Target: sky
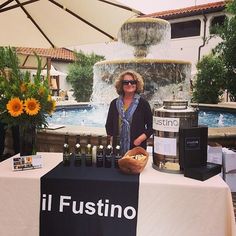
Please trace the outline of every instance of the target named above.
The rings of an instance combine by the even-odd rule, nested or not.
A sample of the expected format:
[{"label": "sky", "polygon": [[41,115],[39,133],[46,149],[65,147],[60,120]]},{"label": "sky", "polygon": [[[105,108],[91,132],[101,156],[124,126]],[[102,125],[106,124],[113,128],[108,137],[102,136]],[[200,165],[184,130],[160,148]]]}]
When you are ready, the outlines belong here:
[{"label": "sky", "polygon": [[222,1],[220,0],[118,0],[118,1],[127,5],[146,14],[151,13],[167,10],[182,8],[197,5],[204,4],[208,3]]}]

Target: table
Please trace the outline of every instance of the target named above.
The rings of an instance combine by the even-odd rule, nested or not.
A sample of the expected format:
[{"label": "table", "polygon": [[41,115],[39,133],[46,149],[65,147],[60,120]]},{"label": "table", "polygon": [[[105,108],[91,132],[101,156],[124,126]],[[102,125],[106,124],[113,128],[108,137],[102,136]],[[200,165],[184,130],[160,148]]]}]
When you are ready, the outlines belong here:
[{"label": "table", "polygon": [[[137,230],[137,236],[181,236],[185,235],[192,236],[235,236],[235,224],[231,193],[229,188],[219,175],[213,177],[203,182],[188,178],[180,174],[172,174],[160,172],[151,167],[152,160],[150,159],[145,169],[140,176],[138,217]],[[0,164],[0,235],[9,236],[39,236],[39,230],[40,189],[40,178],[62,161],[62,153],[40,153],[43,157],[43,168],[24,171],[13,172],[11,168],[11,159],[6,160]]]}]

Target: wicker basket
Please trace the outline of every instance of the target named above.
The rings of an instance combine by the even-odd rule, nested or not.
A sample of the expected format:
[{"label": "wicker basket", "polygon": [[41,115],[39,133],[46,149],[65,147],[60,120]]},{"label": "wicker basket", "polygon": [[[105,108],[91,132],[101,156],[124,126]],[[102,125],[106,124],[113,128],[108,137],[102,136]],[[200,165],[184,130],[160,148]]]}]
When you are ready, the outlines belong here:
[{"label": "wicker basket", "polygon": [[144,149],[141,147],[135,147],[127,152],[118,162],[119,167],[122,172],[128,174],[138,174],[142,172],[146,165],[148,160],[148,156],[149,156],[145,149]]}]

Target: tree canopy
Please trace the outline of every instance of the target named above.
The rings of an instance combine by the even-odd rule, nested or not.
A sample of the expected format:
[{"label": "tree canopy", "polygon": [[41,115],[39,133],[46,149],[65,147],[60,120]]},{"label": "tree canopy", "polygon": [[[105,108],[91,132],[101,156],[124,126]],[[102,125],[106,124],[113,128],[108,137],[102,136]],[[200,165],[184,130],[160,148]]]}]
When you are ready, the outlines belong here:
[{"label": "tree canopy", "polygon": [[197,101],[199,103],[204,103],[215,104],[219,102],[219,98],[223,93],[222,87],[224,87],[224,80],[222,79],[224,76],[225,71],[224,70],[224,65],[220,59],[220,58],[211,54],[204,56],[201,61],[198,62],[197,67],[198,72],[197,73],[197,79],[194,88],[193,97],[193,101]]},{"label": "tree canopy", "polygon": [[93,53],[89,54],[85,54],[84,52],[80,51],[79,52],[75,52],[77,61],[70,66],[69,71],[67,78],[67,79],[71,84],[74,91],[74,96],[77,102],[88,102],[92,93],[93,81],[93,67],[96,62],[100,61],[105,59],[105,57],[100,55],[97,55]]},{"label": "tree canopy", "polygon": [[[234,0],[227,3],[226,7],[226,11],[229,16],[225,18],[224,24],[220,25],[216,25],[210,29],[211,34],[215,34],[213,35],[218,36],[223,40],[212,50],[212,54],[204,57],[201,60],[197,65],[198,72],[196,76],[196,82],[194,86],[193,100],[196,102],[209,103],[209,102],[214,103],[218,102],[217,96],[221,95],[223,90],[225,89],[229,92],[231,101],[236,101],[236,0]],[[206,97],[211,96],[211,99]]]}]

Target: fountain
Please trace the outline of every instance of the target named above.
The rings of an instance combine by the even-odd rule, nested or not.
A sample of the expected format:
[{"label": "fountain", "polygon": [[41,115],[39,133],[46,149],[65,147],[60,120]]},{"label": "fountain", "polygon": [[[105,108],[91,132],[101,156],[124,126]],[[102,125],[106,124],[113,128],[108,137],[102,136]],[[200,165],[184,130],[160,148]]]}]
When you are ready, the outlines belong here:
[{"label": "fountain", "polygon": [[[191,64],[187,62],[170,60],[148,58],[149,50],[163,41],[167,40],[170,30],[170,24],[165,20],[153,18],[137,18],[126,21],[121,28],[118,37],[119,41],[134,48],[133,54],[135,58],[117,60],[103,61],[95,64],[94,69],[94,83],[92,101],[96,103],[109,103],[111,99],[117,97],[114,86],[114,81],[119,74],[124,71],[130,69],[139,73],[144,79],[144,90],[143,95],[154,109],[154,120],[157,124],[161,123],[164,118],[168,121],[178,123],[177,127],[192,127],[192,125],[197,125],[197,113],[187,107],[189,97],[190,86]],[[175,137],[171,131],[167,136],[167,131],[157,125],[152,127],[154,128],[154,138],[153,167],[158,170],[165,171],[180,173],[178,147],[178,130],[174,130]],[[168,99],[172,110],[170,112],[167,108],[164,112],[156,112],[154,105],[167,101]],[[165,146],[173,146],[173,152],[167,152]],[[184,108],[182,108],[182,102],[177,102],[177,99],[186,100],[184,104]],[[173,110],[172,107],[175,103],[178,107]],[[171,99],[176,99],[173,104]],[[174,171],[171,167],[175,164]],[[172,121],[176,116],[178,117],[176,120]],[[170,163],[173,165],[166,165]]]},{"label": "fountain", "polygon": [[116,77],[123,71],[129,69],[135,70],[143,76],[144,80],[144,91],[143,96],[150,102],[151,106],[155,103],[160,103],[165,99],[172,99],[173,93],[175,93],[175,97],[187,100],[189,100],[189,91],[191,71],[191,65],[189,62],[163,59],[157,59],[149,58],[150,51],[155,50],[155,46],[159,45],[164,41],[170,39],[170,23],[164,20],[155,18],[137,18],[126,21],[121,28],[118,37],[118,41],[123,44],[131,46],[135,49],[133,53],[134,57],[129,59],[107,60],[96,63],[94,67],[94,84],[92,98],[92,102],[97,103],[108,103],[117,96],[113,83]]},{"label": "fountain", "polygon": [[[191,71],[191,64],[188,62],[163,59],[156,59],[152,56],[153,52],[157,52],[157,47],[160,46],[165,49],[170,47],[163,45],[170,37],[170,26],[168,22],[163,20],[150,18],[138,18],[129,20],[122,25],[119,34],[119,40],[120,48],[127,48],[133,50],[126,50],[125,56],[104,61],[97,63],[94,67],[94,84],[92,98],[92,102],[98,104],[102,103],[108,105],[113,98],[118,97],[114,87],[114,81],[117,75],[123,71],[129,69],[135,70],[143,76],[145,85],[144,95],[149,101],[151,105],[161,103],[165,100],[171,100],[174,94],[176,99],[180,99],[189,100],[189,94]],[[49,130],[40,132],[38,136],[39,151],[51,151],[56,152],[60,151],[64,140],[64,134],[67,132],[72,136],[69,141],[73,147],[76,134],[86,135],[91,134],[92,136],[101,135],[106,135],[104,125],[101,128],[80,124],[76,118],[75,126],[67,126],[64,128],[56,130]],[[104,121],[106,118],[107,106],[98,112],[91,115],[91,119],[94,121],[100,120]],[[210,137],[213,141],[218,141],[218,133]],[[230,136],[229,142],[234,142],[235,136],[234,134]],[[221,142],[225,142],[226,136],[222,134]],[[158,50],[159,56],[161,50]],[[68,121],[68,113],[66,119]],[[118,54],[122,53],[119,50]],[[166,50],[164,53],[167,54]],[[87,119],[87,117],[82,119]]]}]

